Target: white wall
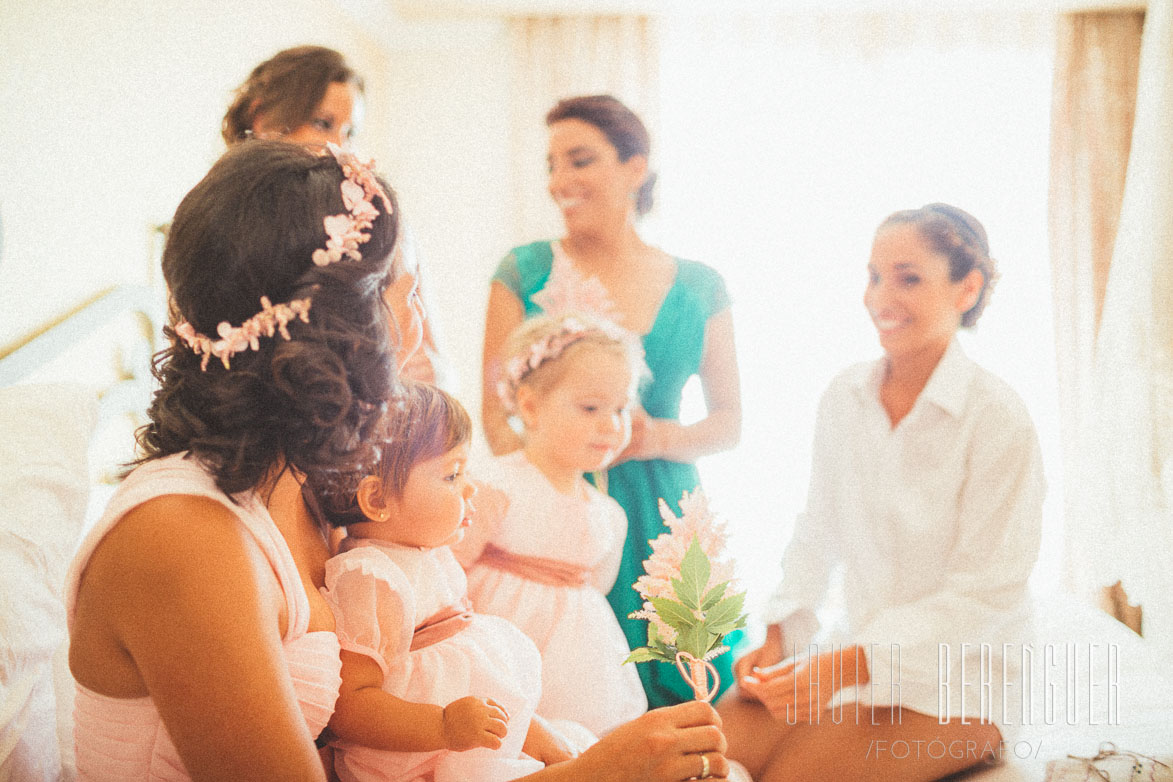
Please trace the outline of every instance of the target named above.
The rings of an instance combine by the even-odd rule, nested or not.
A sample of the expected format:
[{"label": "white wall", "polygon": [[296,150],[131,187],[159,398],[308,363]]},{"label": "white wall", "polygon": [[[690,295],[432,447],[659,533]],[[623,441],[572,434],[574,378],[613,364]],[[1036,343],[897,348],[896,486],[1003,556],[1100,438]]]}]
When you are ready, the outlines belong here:
[{"label": "white wall", "polygon": [[86,3],[76,0],[0,0],[0,103],[6,115],[0,126],[0,353],[116,284],[148,281],[152,226],[169,220],[177,204],[223,150],[218,127],[233,90],[256,64],[286,46],[312,42],[340,49],[367,81],[367,107],[358,144],[395,186],[425,262],[443,348],[452,360],[463,398],[474,411],[478,407],[480,342],[489,275],[513,242],[507,234],[509,171],[509,74],[505,23],[487,18],[404,20],[389,12],[364,15],[362,5],[341,0],[210,0],[198,4],[169,0]]},{"label": "white wall", "polygon": [[510,171],[510,76],[507,32],[503,22],[490,20],[402,23],[392,37],[386,94],[376,98],[389,104],[390,152],[383,168],[398,191],[406,221],[416,237],[439,330],[441,346],[452,362],[458,378],[458,394],[474,414],[479,406],[480,351],[489,278],[502,256],[519,240],[511,235]]},{"label": "white wall", "polygon": [[[288,0],[279,4],[254,0],[206,0],[197,4],[175,0],[136,0],[90,3],[73,0],[0,0],[0,102],[5,116],[0,125],[0,214],[4,240],[0,253],[0,351],[110,287],[125,282],[146,282],[152,225],[169,220],[180,199],[223,150],[218,127],[233,90],[256,64],[283,47],[313,42],[339,48],[366,77],[370,94],[385,95],[385,51],[329,0]],[[372,139],[385,138],[386,114],[375,100],[366,122]]]}]

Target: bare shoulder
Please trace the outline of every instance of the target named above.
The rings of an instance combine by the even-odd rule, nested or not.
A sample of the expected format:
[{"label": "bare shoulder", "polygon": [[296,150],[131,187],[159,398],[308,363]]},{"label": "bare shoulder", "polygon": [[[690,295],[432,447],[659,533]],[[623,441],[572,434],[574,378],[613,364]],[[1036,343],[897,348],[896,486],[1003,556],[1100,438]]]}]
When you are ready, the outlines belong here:
[{"label": "bare shoulder", "polygon": [[282,603],[279,584],[261,549],[237,516],[226,506],[210,498],[188,495],[165,495],[149,500],[131,510],[99,541],[79,581],[76,620],[79,630],[100,625],[124,646],[133,646],[135,636],[150,632],[159,622],[202,623],[218,615],[225,622],[244,601],[258,613],[272,617],[275,627]]},{"label": "bare shoulder", "polygon": [[234,512],[221,503],[206,497],[177,494],[152,498],[126,513],[104,537],[94,550],[82,579],[82,588],[87,587],[109,569],[115,570],[122,584],[129,586],[136,581],[159,587],[195,576],[197,582],[217,573],[231,575],[233,565],[245,563],[263,555],[250,534]]}]

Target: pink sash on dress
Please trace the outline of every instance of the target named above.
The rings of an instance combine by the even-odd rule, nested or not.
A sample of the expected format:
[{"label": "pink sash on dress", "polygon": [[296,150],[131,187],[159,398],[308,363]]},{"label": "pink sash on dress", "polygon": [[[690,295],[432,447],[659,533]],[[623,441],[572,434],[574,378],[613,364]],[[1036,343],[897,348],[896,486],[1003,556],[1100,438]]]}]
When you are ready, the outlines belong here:
[{"label": "pink sash on dress", "polygon": [[431,646],[457,634],[471,624],[473,616],[472,604],[466,595],[458,604],[443,608],[435,614],[425,620],[415,628],[409,650],[414,651]]},{"label": "pink sash on dress", "polygon": [[581,566],[554,559],[517,554],[490,543],[486,545],[477,563],[507,572],[528,580],[551,586],[566,587],[580,587],[587,584],[589,569]]}]

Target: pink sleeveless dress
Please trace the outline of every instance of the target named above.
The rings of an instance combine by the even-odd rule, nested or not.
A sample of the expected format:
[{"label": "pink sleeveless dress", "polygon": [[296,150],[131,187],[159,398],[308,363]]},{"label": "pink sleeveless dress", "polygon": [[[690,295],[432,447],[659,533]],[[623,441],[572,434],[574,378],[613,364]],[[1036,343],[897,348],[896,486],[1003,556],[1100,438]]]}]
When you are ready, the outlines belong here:
[{"label": "pink sleeveless dress", "polygon": [[[499,525],[492,533],[484,555],[467,570],[468,591],[476,611],[508,619],[532,640],[541,653],[541,699],[537,712],[548,720],[580,724],[599,736],[643,714],[649,707],[635,666],[623,663],[630,650],[605,596],[615,583],[627,531],[627,516],[615,500],[587,485],[585,497],[562,495],[520,450],[493,460],[498,473],[487,480],[508,495],[511,504]],[[533,564],[541,562],[565,578],[544,578]],[[566,578],[577,571],[578,579]]]},{"label": "pink sleeveless dress", "polygon": [[[240,505],[236,505],[216,487],[212,477],[196,461],[177,454],[147,463],[133,471],[118,489],[100,520],[83,542],[71,566],[66,583],[67,617],[72,630],[80,576],[98,543],[128,511],[155,497],[178,494],[202,496],[218,501],[234,513],[257,542],[277,576],[287,602],[288,623],[283,649],[299,704],[311,734],[317,736],[326,725],[334,709],[341,681],[339,643],[333,631],[306,632],[311,609],[292,555],[263,503],[252,494],[237,495]],[[101,695],[77,684],[74,712],[74,734],[79,781],[186,782],[190,779],[150,697],[123,699]]]}]

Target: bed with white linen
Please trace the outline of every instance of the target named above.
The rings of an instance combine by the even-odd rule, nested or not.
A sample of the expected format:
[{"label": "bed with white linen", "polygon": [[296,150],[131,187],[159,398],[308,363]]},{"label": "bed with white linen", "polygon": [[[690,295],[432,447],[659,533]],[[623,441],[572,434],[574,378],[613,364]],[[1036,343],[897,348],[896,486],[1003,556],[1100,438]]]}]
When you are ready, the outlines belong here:
[{"label": "bed with white linen", "polygon": [[123,465],[134,456],[134,429],[143,422],[151,391],[150,359],[159,337],[160,304],[148,289],[128,286],[112,289],[0,357],[0,782],[44,782],[74,779],[71,723],[73,684],[68,672],[63,588],[67,566],[88,522],[92,522],[116,485]]},{"label": "bed with white linen", "polygon": [[[66,664],[66,637],[62,590],[67,565],[87,523],[95,519],[117,482],[120,466],[133,457],[133,431],[142,421],[153,383],[149,371],[150,355],[158,348],[160,307],[147,289],[115,288],[0,359],[0,684],[0,781],[43,782],[74,779],[71,725],[73,686]],[[1068,599],[1038,600],[1035,627],[1021,642],[1042,657],[1048,644],[1059,653],[1071,647],[1084,655],[1094,646],[1098,657],[1115,648],[1115,678],[1109,682],[1103,666],[1076,665],[1073,680],[1054,681],[1050,705],[1038,679],[1032,719],[1016,719],[1017,733],[1002,750],[1002,762],[955,777],[966,782],[1021,782],[1044,779],[1046,761],[1071,755],[1092,756],[1104,740],[1147,755],[1173,754],[1173,687],[1169,674],[1141,639],[1113,619]],[[1084,698],[1093,680],[1117,686],[1113,714],[1099,689],[1090,711]],[[940,752],[941,747],[890,747],[889,752]],[[1069,696],[1077,706],[1074,725],[1066,717]]]},{"label": "bed with white linen", "polygon": [[[1046,779],[1047,761],[1068,759],[1068,755],[1090,758],[1108,741],[1118,749],[1169,760],[1173,753],[1173,674],[1142,638],[1106,614],[1064,595],[1035,598],[1034,627],[1020,645],[1034,652],[1032,674],[1024,680],[1022,692],[1031,687],[1030,710],[1024,719],[1021,708],[1012,718],[1011,734],[1001,749],[1001,762],[950,778],[959,782],[1025,782]],[[1086,779],[1092,782],[1101,778],[1087,768]]]}]

